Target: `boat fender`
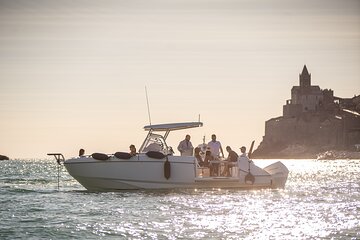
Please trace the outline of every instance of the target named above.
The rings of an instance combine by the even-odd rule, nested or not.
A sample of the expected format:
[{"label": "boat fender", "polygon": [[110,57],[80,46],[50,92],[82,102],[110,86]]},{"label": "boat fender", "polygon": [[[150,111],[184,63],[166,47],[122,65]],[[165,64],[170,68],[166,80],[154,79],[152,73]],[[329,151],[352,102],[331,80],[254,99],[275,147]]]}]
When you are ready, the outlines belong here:
[{"label": "boat fender", "polygon": [[97,160],[108,160],[110,158],[107,154],[101,153],[94,153],[90,156],[93,156],[91,157]]},{"label": "boat fender", "polygon": [[129,159],[133,156],[129,153],[125,152],[117,152],[113,155],[117,158],[120,159]]},{"label": "boat fender", "polygon": [[253,185],[255,181],[255,179],[254,175],[253,175],[249,172],[245,177],[245,183],[250,184],[252,184]]},{"label": "boat fender", "polygon": [[163,153],[156,151],[148,151],[146,154],[148,157],[157,159],[161,159],[165,158],[165,155]]},{"label": "boat fender", "polygon": [[169,179],[171,174],[171,167],[170,162],[169,162],[167,157],[166,156],[166,161],[164,163],[164,177],[167,179]]}]

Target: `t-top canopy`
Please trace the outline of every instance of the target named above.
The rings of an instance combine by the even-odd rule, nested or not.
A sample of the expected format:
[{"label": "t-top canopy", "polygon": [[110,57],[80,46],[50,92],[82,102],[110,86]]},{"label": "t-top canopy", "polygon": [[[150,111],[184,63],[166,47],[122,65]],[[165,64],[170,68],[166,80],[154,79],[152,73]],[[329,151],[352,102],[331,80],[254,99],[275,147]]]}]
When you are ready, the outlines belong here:
[{"label": "t-top canopy", "polygon": [[156,131],[170,131],[186,129],[191,128],[199,127],[203,126],[203,123],[201,122],[186,122],[182,123],[174,123],[162,124],[150,125],[144,126],[144,130],[149,131],[151,130]]}]

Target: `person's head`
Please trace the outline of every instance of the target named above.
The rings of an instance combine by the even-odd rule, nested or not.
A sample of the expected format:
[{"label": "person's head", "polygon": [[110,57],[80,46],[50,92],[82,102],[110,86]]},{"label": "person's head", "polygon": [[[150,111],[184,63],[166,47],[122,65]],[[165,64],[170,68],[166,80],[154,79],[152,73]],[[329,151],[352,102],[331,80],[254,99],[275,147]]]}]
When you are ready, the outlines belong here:
[{"label": "person's head", "polygon": [[200,154],[201,150],[199,147],[196,147],[194,150],[195,155],[196,155]]},{"label": "person's head", "polygon": [[227,152],[230,152],[232,150],[230,146],[227,146],[226,148]]},{"label": "person's head", "polygon": [[189,134],[187,134],[185,138],[187,141],[190,141],[190,137],[191,138]]},{"label": "person's head", "polygon": [[244,146],[243,145],[240,149],[242,153],[245,153],[246,151],[246,147]]},{"label": "person's head", "polygon": [[131,151],[135,151],[136,153],[136,149],[134,145],[132,144],[129,146],[130,150]]},{"label": "person's head", "polygon": [[85,154],[85,150],[81,148],[79,151],[79,156],[83,156]]},{"label": "person's head", "polygon": [[214,134],[212,134],[211,139],[212,137],[212,141],[216,141],[216,135]]}]

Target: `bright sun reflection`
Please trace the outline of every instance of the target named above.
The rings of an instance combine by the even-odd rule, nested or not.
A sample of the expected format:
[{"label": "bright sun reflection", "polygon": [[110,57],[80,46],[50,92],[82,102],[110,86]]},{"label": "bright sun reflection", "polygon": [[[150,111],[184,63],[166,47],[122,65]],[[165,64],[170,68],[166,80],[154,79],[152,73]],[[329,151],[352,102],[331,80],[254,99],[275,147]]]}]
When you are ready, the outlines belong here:
[{"label": "bright sun reflection", "polygon": [[[64,173],[62,180],[61,190],[57,191],[56,167],[46,162],[17,161],[4,163],[0,169],[2,178],[0,190],[4,205],[1,216],[17,228],[36,229],[55,229],[53,235],[64,233],[64,239],[68,236],[90,239],[112,236],[116,239],[312,239],[320,238],[325,239],[359,239],[360,225],[359,207],[360,201],[360,161],[335,161],[329,162],[298,160],[288,162],[290,173],[286,189],[242,190],[232,190],[219,188],[161,192],[155,191],[145,191],[106,193],[92,193],[81,190],[77,183]],[[11,176],[9,172],[17,172]],[[6,200],[7,195],[10,200]]]}]

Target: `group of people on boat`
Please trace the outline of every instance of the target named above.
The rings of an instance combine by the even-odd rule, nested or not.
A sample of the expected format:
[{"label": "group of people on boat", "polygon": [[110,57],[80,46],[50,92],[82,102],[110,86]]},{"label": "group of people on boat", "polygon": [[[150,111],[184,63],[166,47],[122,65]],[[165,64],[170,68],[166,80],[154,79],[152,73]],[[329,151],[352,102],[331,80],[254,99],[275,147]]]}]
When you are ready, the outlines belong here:
[{"label": "group of people on boat", "polygon": [[[220,141],[218,141],[215,134],[212,134],[211,141],[206,144],[202,144],[194,148],[190,140],[191,136],[187,134],[184,140],[180,141],[180,142],[177,148],[181,155],[182,156],[194,156],[196,159],[199,167],[205,167],[210,169],[210,176],[231,176],[231,168],[238,165],[239,156],[230,146],[226,146],[226,150],[228,154],[227,158],[225,158],[223,149]],[[129,154],[134,157],[137,153],[135,145],[131,144],[129,147]],[[244,157],[247,158],[246,153],[246,147],[240,147],[241,153],[240,157]],[[85,157],[85,150],[80,148],[79,153],[79,157]],[[156,151],[152,145],[150,151]],[[148,151],[151,144],[146,148]],[[154,145],[157,143],[151,143]],[[222,161],[221,159],[226,159]]]},{"label": "group of people on boat", "polygon": [[[194,155],[200,167],[209,167],[211,176],[219,176],[217,175],[226,176],[231,176],[231,168],[238,165],[238,154],[229,146],[226,147],[226,151],[229,153],[225,161],[220,162],[221,157],[224,158],[224,152],[221,143],[216,138],[216,134],[211,135],[212,140],[206,144],[194,148],[190,140],[191,139],[190,135],[186,135],[184,140],[180,142],[177,148],[181,155],[182,156],[192,156]],[[240,147],[241,153],[241,157],[246,157],[246,147]],[[224,166],[220,174],[220,163],[223,163]]]}]

